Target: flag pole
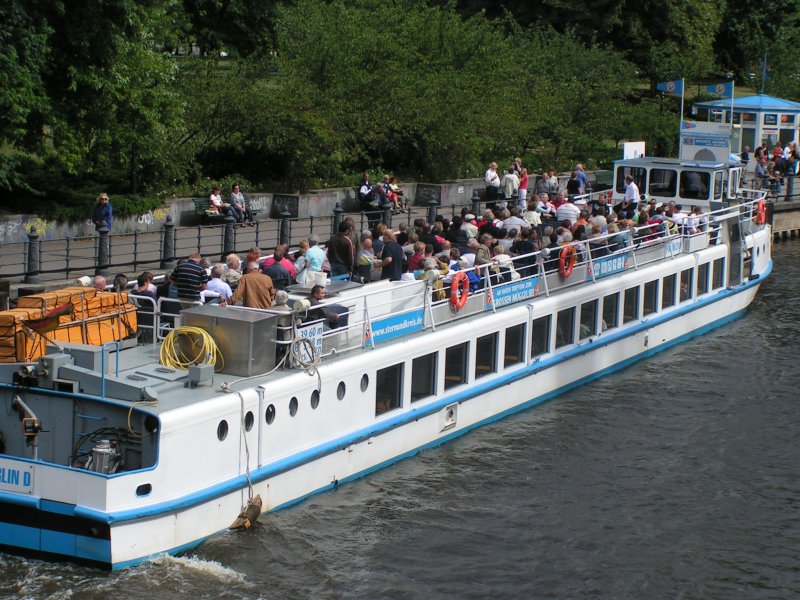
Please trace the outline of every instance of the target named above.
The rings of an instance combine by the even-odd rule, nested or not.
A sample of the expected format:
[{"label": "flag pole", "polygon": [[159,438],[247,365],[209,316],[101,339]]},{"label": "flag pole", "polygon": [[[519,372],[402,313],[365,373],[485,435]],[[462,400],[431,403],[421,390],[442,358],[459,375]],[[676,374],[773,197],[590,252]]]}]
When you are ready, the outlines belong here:
[{"label": "flag pole", "polygon": [[735,84],[735,81],[731,79],[731,93],[730,116],[730,120],[729,127],[730,131],[729,146],[729,154],[731,149],[731,143],[733,139],[734,111]]},{"label": "flag pole", "polygon": [[678,148],[678,159],[681,155],[682,131],[683,127],[684,111],[685,79],[685,78],[681,78],[681,99],[680,112],[679,125]]}]

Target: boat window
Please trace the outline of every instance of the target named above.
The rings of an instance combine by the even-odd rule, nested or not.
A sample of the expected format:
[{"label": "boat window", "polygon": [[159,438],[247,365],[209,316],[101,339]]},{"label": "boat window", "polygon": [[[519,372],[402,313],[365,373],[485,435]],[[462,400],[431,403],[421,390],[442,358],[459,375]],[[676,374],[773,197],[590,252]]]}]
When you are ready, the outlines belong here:
[{"label": "boat window", "polygon": [[220,441],[224,441],[226,439],[228,432],[228,425],[226,420],[221,420],[218,425],[217,432],[217,436]]},{"label": "boat window", "polygon": [[629,175],[633,176],[634,181],[641,192],[646,189],[647,176],[647,172],[645,168],[621,165],[617,168],[616,181],[616,192],[624,194],[626,189],[625,179]]},{"label": "boat window", "polygon": [[411,389],[411,403],[434,395],[436,390],[437,353],[436,352],[415,358],[412,362]]},{"label": "boat window", "polygon": [[668,169],[657,169],[655,168],[650,170],[650,181],[648,189],[648,193],[653,196],[668,197],[675,197],[677,189],[677,171]]},{"label": "boat window", "polygon": [[611,328],[615,328],[619,326],[618,308],[619,306],[619,293],[614,293],[604,297],[603,304],[602,331]]},{"label": "boat window", "polygon": [[630,322],[637,319],[639,315],[639,287],[637,286],[625,290],[624,294],[623,317],[623,324]]},{"label": "boat window", "polygon": [[403,369],[404,363],[399,363],[376,371],[376,405],[375,412],[376,416],[380,415],[400,407],[402,398],[402,389]]},{"label": "boat window", "polygon": [[319,390],[314,389],[312,393],[310,399],[310,405],[312,409],[316,409],[319,406],[320,396]]},{"label": "boat window", "polygon": [[676,305],[675,304],[675,295],[676,273],[663,278],[662,291],[662,309]]},{"label": "boat window", "polygon": [[575,322],[575,307],[562,310],[557,313],[556,330],[556,348],[574,343],[575,339],[575,334],[574,330]]},{"label": "boat window", "polygon": [[532,324],[531,337],[531,356],[532,358],[549,352],[550,342],[551,314],[535,319]]},{"label": "boat window", "polygon": [[658,293],[658,279],[644,283],[644,290],[643,313],[646,316],[657,311]]},{"label": "boat window", "polygon": [[714,175],[714,199],[718,200],[722,199],[723,193],[723,171],[717,171]]},{"label": "boat window", "polygon": [[447,348],[445,354],[445,379],[444,388],[448,389],[461,384],[466,383],[468,342]]},{"label": "boat window", "polygon": [[292,397],[289,404],[289,410],[290,416],[294,417],[297,413],[299,404],[297,399],[296,397]]},{"label": "boat window", "polygon": [[265,419],[267,424],[273,424],[276,414],[276,410],[274,405],[270,404],[267,408],[265,412]]},{"label": "boat window", "polygon": [[687,269],[681,272],[680,295],[680,301],[683,302],[689,300],[693,297],[693,269]]},{"label": "boat window", "polygon": [[337,387],[337,399],[341,401],[344,397],[346,392],[346,384],[342,381],[340,381]]},{"label": "boat window", "polygon": [[248,411],[245,416],[245,422],[244,420],[245,430],[247,432],[251,431],[255,421],[254,415],[252,411]]},{"label": "boat window", "polygon": [[505,334],[504,363],[504,368],[520,363],[524,361],[525,345],[524,347],[525,337],[525,323],[507,328]]},{"label": "boat window", "polygon": [[709,263],[703,263],[698,266],[697,289],[697,295],[701,295],[708,292],[709,276]]},{"label": "boat window", "polygon": [[723,287],[724,281],[724,258],[720,258],[714,261],[712,289],[717,289]]},{"label": "boat window", "polygon": [[598,300],[592,300],[581,305],[579,335],[579,339],[584,339],[594,335],[597,333],[597,312]]},{"label": "boat window", "polygon": [[703,199],[708,199],[710,186],[710,174],[706,172],[696,171],[682,171],[680,175],[680,196],[684,198]]},{"label": "boat window", "polygon": [[475,380],[492,373],[496,372],[496,362],[498,334],[493,333],[479,338],[477,340],[475,355]]}]

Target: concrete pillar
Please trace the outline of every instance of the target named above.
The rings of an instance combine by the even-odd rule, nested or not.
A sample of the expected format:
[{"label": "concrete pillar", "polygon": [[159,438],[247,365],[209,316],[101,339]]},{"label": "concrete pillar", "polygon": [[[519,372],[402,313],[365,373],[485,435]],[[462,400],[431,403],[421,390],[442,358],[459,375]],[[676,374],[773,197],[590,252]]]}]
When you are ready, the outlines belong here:
[{"label": "concrete pillar", "polygon": [[109,267],[110,265],[110,246],[109,229],[106,227],[100,227],[97,231],[99,236],[98,239],[98,245],[97,262],[95,274],[107,277],[110,275]]},{"label": "concrete pillar", "polygon": [[36,231],[35,227],[31,227],[28,237],[27,267],[24,279],[24,283],[38,283],[42,280],[39,276],[40,268],[40,244],[39,235]]},{"label": "concrete pillar", "polygon": [[233,216],[229,215],[224,218],[224,226],[223,249],[221,260],[224,262],[228,255],[234,252],[235,246],[235,228],[237,224],[236,220]]},{"label": "concrete pillar", "polygon": [[387,199],[389,198],[384,197],[381,206],[382,215],[381,219],[383,223],[385,223],[387,227],[392,228],[392,203]]},{"label": "concrete pillar", "polygon": [[335,235],[338,231],[339,226],[342,221],[342,215],[344,211],[339,200],[338,199],[333,209],[333,219],[331,235]]},{"label": "concrete pillar", "polygon": [[160,267],[162,269],[174,269],[175,265],[175,225],[172,219],[171,215],[167,215],[166,219],[163,226],[163,238]]},{"label": "concrete pillar", "polygon": [[438,207],[438,201],[434,198],[429,198],[427,202],[428,206],[427,221],[432,224],[434,223],[436,218]]},{"label": "concrete pillar", "polygon": [[288,245],[290,242],[290,221],[291,215],[287,207],[285,207],[280,214],[281,219],[280,224],[279,243]]},{"label": "concrete pillar", "polygon": [[472,206],[471,211],[472,209],[472,214],[476,215],[476,216],[481,214],[480,197],[478,190],[474,190],[472,196],[471,200]]}]

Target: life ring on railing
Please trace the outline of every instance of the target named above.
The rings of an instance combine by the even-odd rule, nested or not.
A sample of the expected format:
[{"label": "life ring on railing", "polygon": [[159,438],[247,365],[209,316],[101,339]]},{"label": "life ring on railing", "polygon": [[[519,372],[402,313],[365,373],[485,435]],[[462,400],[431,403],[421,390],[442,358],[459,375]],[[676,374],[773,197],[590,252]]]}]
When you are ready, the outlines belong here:
[{"label": "life ring on railing", "polygon": [[577,257],[577,251],[573,245],[566,245],[561,251],[559,257],[559,274],[563,279],[567,279],[572,273]]},{"label": "life ring on railing", "polygon": [[459,310],[465,306],[469,293],[469,279],[466,273],[461,271],[455,273],[452,281],[451,288],[450,302],[451,306],[457,310]]},{"label": "life ring on railing", "polygon": [[757,207],[757,211],[755,219],[755,223],[761,225],[766,224],[766,211],[765,202],[764,198],[761,198],[758,203]]}]

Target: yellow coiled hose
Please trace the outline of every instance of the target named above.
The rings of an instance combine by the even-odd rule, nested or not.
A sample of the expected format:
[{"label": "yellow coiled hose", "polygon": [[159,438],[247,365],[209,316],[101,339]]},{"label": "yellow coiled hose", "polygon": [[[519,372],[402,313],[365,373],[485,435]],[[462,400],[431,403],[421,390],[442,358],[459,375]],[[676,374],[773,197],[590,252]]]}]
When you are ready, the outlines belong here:
[{"label": "yellow coiled hose", "polygon": [[221,371],[224,367],[224,359],[212,337],[204,330],[197,327],[187,326],[182,326],[170,332],[164,340],[160,350],[160,363],[166,367],[184,369],[199,363],[207,363],[215,366],[215,372]]}]

